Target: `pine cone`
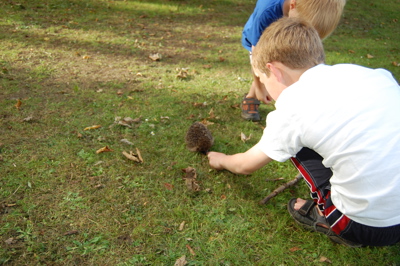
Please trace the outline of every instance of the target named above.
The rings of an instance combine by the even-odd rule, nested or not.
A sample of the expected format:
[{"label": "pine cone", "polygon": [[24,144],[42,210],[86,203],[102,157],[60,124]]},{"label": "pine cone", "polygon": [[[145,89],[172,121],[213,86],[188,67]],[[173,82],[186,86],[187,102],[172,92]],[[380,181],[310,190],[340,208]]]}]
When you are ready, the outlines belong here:
[{"label": "pine cone", "polygon": [[205,125],[199,122],[196,122],[192,124],[188,130],[185,138],[187,147],[190,151],[196,152],[200,152],[204,154],[207,154],[214,142],[214,140],[211,134],[211,133]]}]

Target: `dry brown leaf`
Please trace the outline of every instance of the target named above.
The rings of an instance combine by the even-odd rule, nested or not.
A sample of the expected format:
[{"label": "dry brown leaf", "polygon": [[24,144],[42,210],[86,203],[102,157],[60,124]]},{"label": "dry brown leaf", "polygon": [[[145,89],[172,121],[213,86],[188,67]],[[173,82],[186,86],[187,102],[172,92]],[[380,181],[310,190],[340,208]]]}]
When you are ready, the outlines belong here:
[{"label": "dry brown leaf", "polygon": [[207,106],[207,103],[205,102],[197,102],[193,103],[193,106],[196,107],[203,107]]},{"label": "dry brown leaf", "polygon": [[319,261],[321,262],[332,263],[332,261],[327,258],[323,256],[322,255]]},{"label": "dry brown leaf", "polygon": [[140,150],[137,148],[136,149],[137,155],[138,157],[140,162],[143,163],[143,158],[142,158]]},{"label": "dry brown leaf", "polygon": [[184,254],[182,257],[177,260],[176,261],[174,265],[175,266],[185,266],[187,264],[186,257]]},{"label": "dry brown leaf", "polygon": [[183,231],[185,225],[185,221],[183,221],[180,225],[178,229],[179,231]]},{"label": "dry brown leaf", "polygon": [[101,128],[101,125],[95,125],[88,127],[84,128],[84,131],[96,129]]},{"label": "dry brown leaf", "polygon": [[191,254],[191,255],[195,256],[196,254],[192,248],[190,247],[191,246],[187,244],[186,246],[189,251]]},{"label": "dry brown leaf", "polygon": [[69,231],[65,233],[64,232],[64,236],[70,235],[74,235],[79,233],[79,231],[77,230],[71,230],[73,231]]},{"label": "dry brown leaf", "polygon": [[211,119],[215,118],[215,116],[213,108],[211,108],[211,110],[209,112],[209,118]]},{"label": "dry brown leaf", "polygon": [[137,162],[141,163],[139,162],[141,162],[137,155],[136,155],[131,151],[128,153],[124,151],[122,153],[127,159]]},{"label": "dry brown leaf", "polygon": [[19,110],[21,105],[22,105],[22,101],[19,99],[18,98],[16,105],[15,103],[15,107]]},{"label": "dry brown leaf", "polygon": [[186,79],[188,77],[188,73],[187,70],[183,69],[181,69],[176,76],[178,78],[182,79]]},{"label": "dry brown leaf", "polygon": [[10,238],[4,241],[7,245],[9,245],[13,244],[17,242],[17,239],[13,238]]},{"label": "dry brown leaf", "polygon": [[156,53],[154,54],[150,54],[149,57],[151,60],[156,61],[160,61],[162,59],[162,55],[160,53]]},{"label": "dry brown leaf", "polygon": [[293,247],[288,250],[291,252],[295,252],[296,251],[303,250],[301,248],[297,247]]},{"label": "dry brown leaf", "polygon": [[104,146],[106,147],[101,148],[96,151],[96,155],[97,154],[105,152],[110,152],[114,151],[107,146]]},{"label": "dry brown leaf", "polygon": [[214,123],[209,121],[205,119],[204,119],[200,122],[207,126],[215,124]]},{"label": "dry brown leaf", "polygon": [[173,185],[168,183],[164,183],[164,187],[169,190],[172,190],[173,189]]},{"label": "dry brown leaf", "polygon": [[132,128],[132,127],[128,122],[127,124],[124,120],[120,120],[119,122],[118,120],[118,125],[125,126],[125,127]]},{"label": "dry brown leaf", "polygon": [[33,120],[33,116],[29,116],[25,118],[22,120],[25,122],[31,122]]},{"label": "dry brown leaf", "polygon": [[367,58],[370,59],[374,58],[374,56],[370,54],[367,54]]},{"label": "dry brown leaf", "polygon": [[354,54],[356,52],[353,50],[348,50],[348,52]]},{"label": "dry brown leaf", "polygon": [[121,139],[120,142],[130,145],[132,145],[133,147],[134,144],[128,140],[126,139]]},{"label": "dry brown leaf", "polygon": [[244,142],[246,142],[246,141],[251,139],[252,134],[251,134],[247,137],[242,131],[240,135],[241,136],[241,140]]}]

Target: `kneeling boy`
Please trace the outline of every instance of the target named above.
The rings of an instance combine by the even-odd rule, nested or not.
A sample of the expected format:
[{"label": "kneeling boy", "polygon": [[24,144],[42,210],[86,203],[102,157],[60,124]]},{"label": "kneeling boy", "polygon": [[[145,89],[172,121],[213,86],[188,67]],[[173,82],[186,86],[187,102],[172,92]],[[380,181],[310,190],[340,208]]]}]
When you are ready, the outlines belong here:
[{"label": "kneeling boy", "polygon": [[350,64],[340,64],[331,66],[324,64],[325,57],[322,43],[315,29],[305,22],[291,18],[283,18],[267,27],[253,52],[253,70],[264,86],[256,91],[257,98],[265,103],[269,94],[276,102],[276,109],[267,115],[267,126],[259,143],[244,153],[231,155],[215,152],[208,153],[210,167],[219,170],[225,169],[238,174],[249,174],[261,168],[273,160],[281,162],[291,159],[303,176],[311,191],[312,200],[294,199],[290,200],[288,206],[289,212],[295,220],[306,228],[327,234],[334,241],[352,246],[379,246],[395,244],[400,241],[400,209],[397,204],[400,199],[400,87],[389,71],[382,69],[372,69]]}]

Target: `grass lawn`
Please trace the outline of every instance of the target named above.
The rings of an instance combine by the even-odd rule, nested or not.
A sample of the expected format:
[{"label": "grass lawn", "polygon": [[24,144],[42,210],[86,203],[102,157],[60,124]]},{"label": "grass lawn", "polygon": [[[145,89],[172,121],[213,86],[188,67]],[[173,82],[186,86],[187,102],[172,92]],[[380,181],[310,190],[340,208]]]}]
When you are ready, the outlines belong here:
[{"label": "grass lawn", "polygon": [[[308,188],[302,183],[287,189],[264,206],[257,203],[280,185],[294,178],[296,171],[290,163],[273,163],[249,176],[240,176],[224,171],[211,170],[205,156],[186,150],[184,139],[187,130],[194,121],[206,121],[215,139],[213,150],[229,153],[241,152],[257,144],[266,121],[255,123],[241,120],[239,102],[250,86],[251,76],[248,54],[240,42],[242,28],[254,8],[256,0],[191,0],[112,1],[98,0],[6,0],[0,2],[0,264],[11,265],[172,265],[184,256],[189,265],[400,265],[400,246],[352,249],[331,243],[324,235],[301,230],[286,212],[286,204],[291,197],[308,197]],[[347,3],[342,21],[337,30],[324,42],[328,64],[355,63],[369,67],[389,69],[400,80],[400,29],[398,19],[400,1],[351,0]],[[195,167],[199,191],[188,190],[183,169]],[[260,107],[263,118],[275,107],[263,105]],[[122,152],[133,154],[139,163],[127,158]],[[249,138],[242,142],[241,132]]]}]

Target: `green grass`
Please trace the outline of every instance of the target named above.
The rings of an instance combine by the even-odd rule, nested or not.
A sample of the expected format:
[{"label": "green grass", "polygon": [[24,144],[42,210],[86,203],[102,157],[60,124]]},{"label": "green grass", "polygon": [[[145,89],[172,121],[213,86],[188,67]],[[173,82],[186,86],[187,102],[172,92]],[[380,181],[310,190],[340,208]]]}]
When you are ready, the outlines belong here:
[{"label": "green grass", "polygon": [[[308,192],[304,183],[286,190],[262,207],[257,203],[282,183],[294,177],[297,172],[289,163],[273,163],[249,176],[242,176],[211,170],[204,156],[190,152],[185,148],[184,136],[191,123],[206,119],[215,139],[214,150],[230,153],[242,152],[257,143],[265,123],[242,122],[237,104],[250,85],[251,76],[247,53],[240,43],[241,29],[254,8],[255,1],[244,0],[210,1],[157,0],[147,1],[53,0],[49,1],[22,0],[0,2],[0,264],[13,265],[172,265],[185,254],[189,265],[324,265],[323,258],[327,258],[335,265],[400,265],[399,245],[389,247],[352,249],[333,244],[325,236],[301,230],[286,212],[286,203],[292,197],[308,197]],[[400,80],[399,49],[400,35],[397,17],[399,1],[349,1],[342,22],[334,34],[325,41],[327,63],[354,63],[375,68],[387,68]],[[193,193],[186,189],[182,168],[195,167],[201,191]],[[136,151],[137,147],[145,161],[141,164],[126,160],[121,151]],[[116,124],[116,117],[141,118],[141,122],[128,127]],[[189,76],[185,79],[177,78],[178,70],[186,68]],[[161,61],[150,61],[149,54],[161,53]],[[112,152],[96,154],[97,150],[105,146],[112,148]],[[264,117],[274,107],[262,105],[261,110]],[[253,137],[245,143],[240,140],[240,132]],[[93,125],[102,125],[97,130],[83,130]],[[18,110],[15,105],[18,99],[23,103]],[[121,139],[128,139],[134,146],[123,143]]]}]

